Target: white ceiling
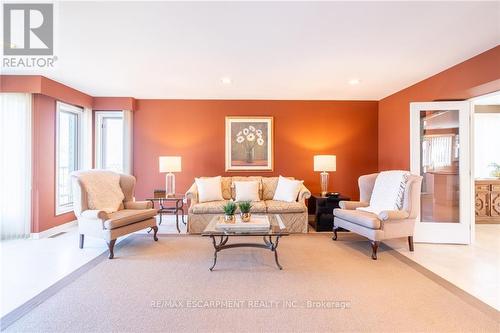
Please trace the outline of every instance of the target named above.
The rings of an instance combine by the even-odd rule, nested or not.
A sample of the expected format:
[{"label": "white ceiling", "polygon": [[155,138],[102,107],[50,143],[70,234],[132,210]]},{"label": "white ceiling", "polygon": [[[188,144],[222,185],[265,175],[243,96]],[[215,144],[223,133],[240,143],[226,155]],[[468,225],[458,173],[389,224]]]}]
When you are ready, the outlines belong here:
[{"label": "white ceiling", "polygon": [[[48,71],[21,71],[25,74],[42,74],[94,96],[129,96],[141,98],[210,99],[247,99],[378,100],[441,71],[498,45],[500,41],[500,2],[326,2],[310,3],[290,2],[176,3],[154,2],[145,3],[133,2],[59,2],[56,9],[56,68]],[[349,85],[348,81],[354,78],[362,80],[359,85]],[[222,77],[231,77],[232,84],[221,84]],[[4,73],[20,73],[10,70]]]}]

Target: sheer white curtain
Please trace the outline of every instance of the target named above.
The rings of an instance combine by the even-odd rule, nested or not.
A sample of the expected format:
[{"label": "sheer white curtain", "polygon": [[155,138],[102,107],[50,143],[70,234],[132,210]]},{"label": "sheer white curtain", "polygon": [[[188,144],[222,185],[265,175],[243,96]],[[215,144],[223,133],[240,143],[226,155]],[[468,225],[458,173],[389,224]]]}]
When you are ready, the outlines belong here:
[{"label": "sheer white curtain", "polygon": [[31,132],[31,95],[18,93],[0,93],[0,213],[0,231],[1,239],[25,238],[30,236],[31,228]]},{"label": "sheer white curtain", "polygon": [[133,111],[127,110],[123,110],[123,173],[128,174],[132,174],[133,170]]}]

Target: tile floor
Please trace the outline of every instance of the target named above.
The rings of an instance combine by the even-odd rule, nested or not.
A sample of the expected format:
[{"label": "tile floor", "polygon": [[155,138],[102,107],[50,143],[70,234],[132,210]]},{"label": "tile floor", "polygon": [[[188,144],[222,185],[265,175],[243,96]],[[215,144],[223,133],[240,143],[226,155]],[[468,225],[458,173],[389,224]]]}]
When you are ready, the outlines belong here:
[{"label": "tile floor", "polygon": [[406,239],[401,239],[388,241],[385,243],[417,263],[426,268],[496,309],[500,311],[500,224],[476,224],[476,239],[473,245],[456,245],[415,243],[415,252],[409,252]]}]

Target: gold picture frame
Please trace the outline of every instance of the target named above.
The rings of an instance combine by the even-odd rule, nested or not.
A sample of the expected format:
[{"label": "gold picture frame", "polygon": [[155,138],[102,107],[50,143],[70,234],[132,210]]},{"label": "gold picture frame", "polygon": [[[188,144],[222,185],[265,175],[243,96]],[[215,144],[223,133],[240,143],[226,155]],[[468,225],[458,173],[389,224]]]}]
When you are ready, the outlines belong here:
[{"label": "gold picture frame", "polygon": [[274,153],[274,140],[273,117],[265,116],[227,116],[225,119],[225,167],[226,171],[273,171]]}]

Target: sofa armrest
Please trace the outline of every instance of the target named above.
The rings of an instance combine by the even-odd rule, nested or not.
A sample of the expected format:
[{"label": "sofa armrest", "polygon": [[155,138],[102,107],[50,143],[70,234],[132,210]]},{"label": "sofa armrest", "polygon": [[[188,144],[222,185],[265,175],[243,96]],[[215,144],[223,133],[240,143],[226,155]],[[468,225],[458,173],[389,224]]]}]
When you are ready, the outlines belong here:
[{"label": "sofa armrest", "polygon": [[409,217],[409,213],[405,211],[401,210],[385,210],[387,211],[383,211],[378,214],[378,218],[382,221],[392,220],[396,220],[405,219]]},{"label": "sofa armrest", "polygon": [[359,207],[368,207],[369,205],[368,203],[359,201],[340,201],[339,203],[339,207],[342,209],[350,210],[354,210]]},{"label": "sofa armrest", "polygon": [[186,198],[190,200],[190,206],[192,206],[197,203],[198,203],[198,193],[196,183],[193,183],[186,193]]},{"label": "sofa armrest", "polygon": [[100,220],[104,221],[108,219],[108,215],[105,211],[101,210],[84,210],[86,211],[82,211],[81,216],[84,218],[89,219],[93,219]]},{"label": "sofa armrest", "polygon": [[153,205],[151,201],[125,201],[124,204],[125,209],[130,209],[134,210],[143,209],[149,209],[153,208]]},{"label": "sofa armrest", "polygon": [[309,198],[311,197],[311,192],[307,188],[306,186],[302,184],[302,185],[299,192],[298,199],[299,202]]}]

